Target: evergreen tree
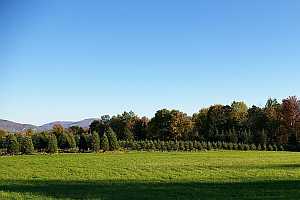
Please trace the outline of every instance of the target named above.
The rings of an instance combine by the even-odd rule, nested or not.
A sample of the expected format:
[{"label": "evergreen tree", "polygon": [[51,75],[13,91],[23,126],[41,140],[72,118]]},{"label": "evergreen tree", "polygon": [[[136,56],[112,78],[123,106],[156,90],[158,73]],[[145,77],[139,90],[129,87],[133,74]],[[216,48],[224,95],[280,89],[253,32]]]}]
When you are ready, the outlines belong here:
[{"label": "evergreen tree", "polygon": [[58,145],[60,149],[65,149],[63,150],[71,149],[76,147],[76,142],[74,137],[72,133],[63,132],[63,133],[58,135]]},{"label": "evergreen tree", "polygon": [[107,128],[109,129],[106,132],[106,133],[109,143],[109,150],[113,151],[118,149],[118,143],[116,135],[112,129],[111,128]]},{"label": "evergreen tree", "polygon": [[19,153],[20,149],[20,148],[19,144],[15,135],[11,134],[7,136],[7,153],[10,154],[14,155]]},{"label": "evergreen tree", "polygon": [[52,153],[50,154],[54,153],[57,153],[58,149],[57,140],[55,135],[53,134],[49,134],[48,138],[47,153]]},{"label": "evergreen tree", "polygon": [[92,134],[91,139],[91,148],[94,152],[98,152],[100,149],[100,142],[99,135],[98,133],[94,131]]},{"label": "evergreen tree", "polygon": [[33,146],[34,144],[34,149],[38,151],[45,151],[47,149],[48,143],[48,134],[50,133],[46,132],[39,132],[41,133],[37,133],[33,134],[31,138],[32,138]]},{"label": "evergreen tree", "polygon": [[31,137],[27,136],[25,136],[22,138],[21,147],[21,152],[24,154],[32,154],[34,152],[34,148]]},{"label": "evergreen tree", "polygon": [[251,144],[251,150],[256,150],[256,145],[255,144]]},{"label": "evergreen tree", "polygon": [[79,141],[79,146],[78,146],[80,151],[83,152],[88,150],[88,136],[85,134],[83,132],[80,136]]},{"label": "evergreen tree", "polygon": [[260,151],[262,150],[261,144],[258,144],[257,146],[257,150]]},{"label": "evergreen tree", "polygon": [[107,134],[103,134],[103,135],[100,139],[100,147],[103,151],[104,152],[109,150],[109,141],[107,136],[105,135]]}]

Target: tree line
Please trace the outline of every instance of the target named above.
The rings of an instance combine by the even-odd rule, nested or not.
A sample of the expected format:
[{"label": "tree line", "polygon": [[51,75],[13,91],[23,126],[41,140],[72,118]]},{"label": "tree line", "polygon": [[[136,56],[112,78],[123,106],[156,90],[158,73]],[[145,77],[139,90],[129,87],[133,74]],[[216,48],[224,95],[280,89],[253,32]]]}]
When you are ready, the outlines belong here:
[{"label": "tree line", "polygon": [[164,109],[157,111],[152,119],[145,117],[138,117],[134,112],[125,112],[122,114],[111,117],[107,115],[101,117],[101,119],[92,122],[89,131],[91,132],[95,131],[101,133],[109,127],[113,129],[119,140],[161,140],[165,141],[172,140],[208,141],[213,142],[222,141],[226,142],[252,144],[262,144],[266,143],[275,144],[298,144],[300,139],[300,102],[296,96],[285,98],[280,104],[276,99],[268,99],[264,107],[251,106],[249,109],[244,102],[238,102],[234,101],[231,105],[222,105],[218,104],[202,109],[198,112],[190,116],[183,112],[176,110],[172,110]]},{"label": "tree line", "polygon": [[176,110],[161,109],[156,112],[154,117],[150,119],[146,117],[140,117],[131,111],[116,115],[111,117],[108,115],[101,116],[99,120],[93,121],[88,129],[76,126],[65,129],[59,124],[54,125],[51,131],[37,132],[28,129],[25,133],[8,134],[0,130],[0,148],[4,152],[9,154],[28,153],[35,151],[53,153],[59,151],[79,152],[94,151],[112,151],[119,148],[119,143],[123,144],[122,141],[151,141],[155,143],[163,144],[173,142],[177,145],[180,141],[189,143],[200,142],[215,144],[219,143],[230,144],[238,146],[245,145],[245,149],[252,149],[251,146],[256,148],[265,146],[277,149],[298,150],[300,145],[300,100],[295,96],[284,98],[280,104],[276,99],[268,99],[264,107],[251,106],[249,109],[244,102],[238,102],[234,101],[231,105],[222,105],[218,104],[202,109],[198,112],[190,116],[183,112]]}]

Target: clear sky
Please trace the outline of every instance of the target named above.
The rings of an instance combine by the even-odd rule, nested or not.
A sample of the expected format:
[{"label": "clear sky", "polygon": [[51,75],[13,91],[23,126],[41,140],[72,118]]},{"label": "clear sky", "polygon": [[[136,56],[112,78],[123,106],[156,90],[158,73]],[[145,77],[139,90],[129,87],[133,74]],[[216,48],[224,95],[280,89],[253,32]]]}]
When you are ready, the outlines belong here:
[{"label": "clear sky", "polygon": [[156,110],[163,108],[178,109],[190,114],[197,111],[202,107],[217,103],[228,104],[234,100],[243,100],[249,105],[255,104],[263,107],[268,97],[274,97],[280,100],[288,95],[300,95],[300,0],[253,0],[249,1],[233,0],[151,0],[147,1],[117,0],[104,1],[96,0],[35,0],[0,0],[0,118],[14,121],[39,125],[54,120],[78,120],[89,117],[97,117],[104,114],[114,114],[132,110],[140,115],[153,116]]}]

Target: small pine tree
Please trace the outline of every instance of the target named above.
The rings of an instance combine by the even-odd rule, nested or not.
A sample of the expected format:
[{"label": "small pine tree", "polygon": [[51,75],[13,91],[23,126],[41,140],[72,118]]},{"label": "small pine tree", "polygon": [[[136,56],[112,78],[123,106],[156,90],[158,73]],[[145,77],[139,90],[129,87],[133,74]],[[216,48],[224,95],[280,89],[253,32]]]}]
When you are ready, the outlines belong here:
[{"label": "small pine tree", "polygon": [[46,149],[47,153],[52,153],[50,154],[57,153],[58,149],[57,140],[55,135],[51,133],[50,135],[49,133],[48,140],[47,151]]},{"label": "small pine tree", "polygon": [[105,135],[107,134],[103,134],[103,135],[100,139],[100,147],[103,151],[104,152],[109,150],[109,141],[107,136]]},{"label": "small pine tree", "polygon": [[193,142],[191,141],[189,141],[189,151],[193,151],[194,149]]},{"label": "small pine tree", "polygon": [[251,144],[251,150],[256,150],[256,148],[255,144]]},{"label": "small pine tree", "polygon": [[267,148],[268,151],[273,151],[273,147],[270,143],[268,146],[268,150]]},{"label": "small pine tree", "polygon": [[223,149],[223,147],[222,142],[218,141],[217,144],[217,149],[219,150]]},{"label": "small pine tree", "polygon": [[207,150],[212,150],[212,145],[209,141],[207,144]]},{"label": "small pine tree", "polygon": [[228,150],[233,150],[234,146],[233,148],[233,143],[229,143],[228,146]]},{"label": "small pine tree", "polygon": [[106,133],[109,143],[109,150],[113,151],[118,149],[118,143],[116,135],[114,131],[110,128],[108,128],[108,131],[107,129]]},{"label": "small pine tree", "polygon": [[248,144],[244,144],[244,149],[245,151],[249,151],[250,150],[250,146]]},{"label": "small pine tree", "polygon": [[226,142],[222,142],[222,149],[228,150],[228,144]]},{"label": "small pine tree", "polygon": [[273,144],[273,151],[277,151],[278,149],[277,145],[275,144]]},{"label": "small pine tree", "polygon": [[234,143],[233,146],[233,150],[239,150],[239,145],[236,143]]},{"label": "small pine tree", "polygon": [[189,142],[188,141],[184,141],[185,150],[184,148],[185,151],[189,151]]},{"label": "small pine tree", "polygon": [[98,152],[100,149],[100,142],[99,135],[98,133],[94,131],[92,134],[91,139],[91,148],[94,152]]},{"label": "small pine tree", "polygon": [[283,145],[280,145],[279,147],[279,151],[284,151],[284,149]]},{"label": "small pine tree", "polygon": [[261,145],[259,144],[258,143],[257,150],[259,151],[263,150],[262,149]]},{"label": "small pine tree", "polygon": [[265,151],[267,150],[267,145],[265,144],[262,145],[262,150]]},{"label": "small pine tree", "polygon": [[173,149],[174,151],[178,151],[179,149],[179,143],[180,142],[176,141],[174,143]]},{"label": "small pine tree", "polygon": [[180,151],[184,151],[185,149],[185,145],[183,141],[180,141],[179,144],[179,149]]},{"label": "small pine tree", "polygon": [[24,136],[22,139],[21,145],[21,149],[20,147],[22,153],[25,154],[32,154],[34,152],[34,148],[31,137],[27,136]]},{"label": "small pine tree", "polygon": [[11,134],[7,136],[7,153],[13,155],[14,155],[18,154],[20,150],[20,146],[15,135]]}]

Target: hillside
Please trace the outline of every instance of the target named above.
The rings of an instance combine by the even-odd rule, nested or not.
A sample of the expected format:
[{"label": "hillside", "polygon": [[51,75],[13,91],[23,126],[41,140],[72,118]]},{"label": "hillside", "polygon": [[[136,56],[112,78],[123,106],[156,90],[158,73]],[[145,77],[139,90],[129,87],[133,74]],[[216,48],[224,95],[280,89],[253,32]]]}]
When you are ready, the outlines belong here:
[{"label": "hillside", "polygon": [[24,124],[11,121],[7,120],[0,119],[0,129],[2,129],[11,132],[17,132],[24,131],[28,129],[31,129],[41,131],[45,131],[50,130],[53,126],[55,124],[61,124],[64,128],[68,128],[72,126],[79,126],[83,128],[88,128],[92,121],[93,121],[98,118],[90,118],[75,122],[71,121],[57,121],[48,123],[40,126],[36,126],[31,124]]}]

